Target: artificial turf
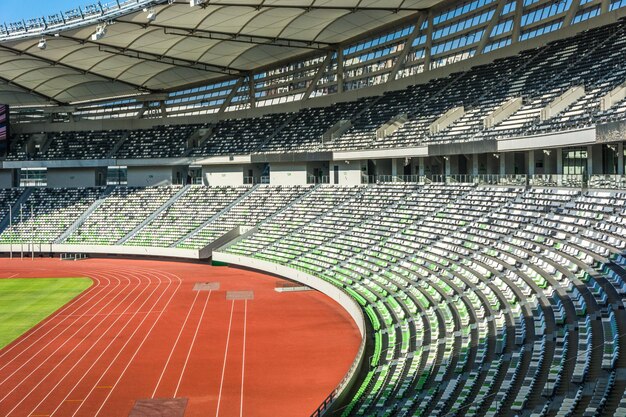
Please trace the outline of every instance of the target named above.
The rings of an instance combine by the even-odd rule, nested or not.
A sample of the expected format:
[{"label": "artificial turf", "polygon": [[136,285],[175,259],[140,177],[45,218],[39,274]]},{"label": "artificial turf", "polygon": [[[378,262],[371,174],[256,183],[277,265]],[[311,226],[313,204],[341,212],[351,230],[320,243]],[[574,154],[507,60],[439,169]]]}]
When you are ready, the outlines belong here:
[{"label": "artificial turf", "polygon": [[7,345],[63,306],[86,289],[91,286],[92,282],[90,278],[20,278],[18,279],[0,279],[0,350]]}]

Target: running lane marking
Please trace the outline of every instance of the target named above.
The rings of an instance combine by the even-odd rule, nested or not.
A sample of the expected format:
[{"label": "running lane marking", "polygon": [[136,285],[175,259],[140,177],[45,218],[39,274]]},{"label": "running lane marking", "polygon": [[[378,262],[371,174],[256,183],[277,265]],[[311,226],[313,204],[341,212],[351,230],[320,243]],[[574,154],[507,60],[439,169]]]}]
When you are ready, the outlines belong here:
[{"label": "running lane marking", "polygon": [[197,324],[194,335],[181,372],[179,380],[174,393],[174,398],[176,398],[178,393],[179,388],[183,378],[184,373],[186,368],[192,351],[197,337],[198,332],[204,316],[207,305],[211,295],[211,291],[209,291],[203,307],[202,312]]},{"label": "running lane marking", "polygon": [[[48,361],[50,357],[58,352],[74,337],[96,317],[91,317],[67,339],[43,360],[25,377],[21,377],[20,382],[2,398],[0,398],[0,403],[4,401],[8,396],[20,386],[32,375],[42,367],[44,363]],[[4,380],[0,381],[0,385],[4,384],[15,374],[30,362],[53,342],[67,331],[71,330],[71,327],[67,327],[33,355],[18,368],[5,378]],[[120,292],[114,295],[108,302],[101,307],[99,311],[102,311],[121,295],[124,293]],[[123,304],[123,303],[139,285],[139,282],[120,302],[113,308],[117,308]],[[118,287],[121,282],[117,276],[113,276],[118,280],[118,284],[110,291],[113,292]],[[127,283],[123,288],[128,288],[131,283],[130,279],[126,278]],[[88,338],[95,330],[95,326],[87,335]],[[78,343],[81,344],[86,339],[83,339]],[[72,353],[70,351],[66,356]],[[57,365],[57,368],[60,364],[60,361]]]},{"label": "running lane marking", "polygon": [[[87,350],[81,355],[81,357],[75,360],[72,366],[57,383],[52,389],[48,390],[47,394],[34,408],[31,412],[32,415],[36,410],[61,383],[81,362],[92,350],[95,346],[117,323],[123,316],[118,316],[105,330],[98,329],[105,322],[101,321],[96,324],[87,335],[88,336],[71,348],[71,349],[43,378],[39,377],[39,382],[6,414],[7,416],[14,412],[51,374],[68,359],[70,355],[77,351],[78,347],[83,345],[89,336],[94,333],[97,328],[101,335],[93,342],[89,345]],[[137,299],[147,290],[148,286],[146,286],[126,307],[124,311],[128,310]],[[121,302],[125,301],[133,292],[129,292],[127,296]],[[136,276],[132,278],[137,278],[138,283],[141,283],[141,279]],[[90,321],[94,318],[92,317]]]},{"label": "running lane marking", "polygon": [[247,298],[244,301],[244,319],[243,338],[242,361],[241,384],[241,388],[240,411],[240,417],[243,417],[243,409],[244,387],[244,375],[245,367],[246,347],[246,343],[247,321]]},{"label": "running lane marking", "polygon": [[230,337],[231,333],[232,321],[235,301],[234,299],[232,300],[231,309],[229,323],[227,338],[225,352],[221,377],[220,387],[218,397],[216,416],[217,417],[219,416],[219,412],[221,400],[223,385],[225,373],[227,359]]},{"label": "running lane marking", "polygon": [[[167,273],[167,275],[172,275],[178,280],[178,284],[167,301],[158,317],[154,320],[152,325],[138,347],[137,348],[114,384],[113,387],[94,416],[97,417],[100,413],[108,400],[124,375],[152,332],[152,331],[161,318],[163,314],[167,309],[175,295],[177,294],[183,281],[176,275]],[[122,348],[106,370],[105,370],[100,378],[100,381],[119,356],[128,343],[128,341]],[[166,288],[167,290],[171,286],[172,280],[168,277],[169,282]],[[93,393],[93,387],[87,396],[88,397]],[[77,414],[80,408],[71,416],[73,417]],[[148,317],[149,316],[145,316],[144,319]],[[82,406],[85,403],[81,403]]]},{"label": "running lane marking", "polygon": [[[100,353],[96,359],[91,361],[91,364],[87,370],[82,372],[81,378],[76,382],[74,386],[64,399],[50,415],[55,414],[58,409],[63,403],[74,391],[92,369],[101,359],[120,335],[121,335],[132,322],[134,318],[139,316],[138,311],[125,322],[119,320],[125,315],[119,314],[111,324],[89,348],[75,363],[57,383],[37,405],[33,411],[38,409],[41,405],[52,393],[64,381],[80,362],[82,362],[85,358],[100,341],[110,330],[114,333],[118,326],[118,324],[122,326],[105,347],[100,349]],[[154,285],[154,289],[146,296],[142,297],[144,293],[150,288],[150,285],[146,285],[138,296],[128,305],[124,311],[130,309],[134,302],[143,298],[143,303],[139,306],[139,311],[146,306],[159,287]],[[158,298],[150,308],[154,308],[161,297]]]}]

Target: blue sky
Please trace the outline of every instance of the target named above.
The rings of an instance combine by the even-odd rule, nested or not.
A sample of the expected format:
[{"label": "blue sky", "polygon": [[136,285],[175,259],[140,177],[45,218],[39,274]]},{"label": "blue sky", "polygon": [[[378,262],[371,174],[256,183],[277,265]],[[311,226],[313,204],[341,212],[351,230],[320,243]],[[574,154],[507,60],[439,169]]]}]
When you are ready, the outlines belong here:
[{"label": "blue sky", "polygon": [[6,23],[29,19],[30,18],[45,16],[58,12],[70,10],[78,6],[97,3],[97,0],[92,2],[88,0],[0,0],[0,23]]}]

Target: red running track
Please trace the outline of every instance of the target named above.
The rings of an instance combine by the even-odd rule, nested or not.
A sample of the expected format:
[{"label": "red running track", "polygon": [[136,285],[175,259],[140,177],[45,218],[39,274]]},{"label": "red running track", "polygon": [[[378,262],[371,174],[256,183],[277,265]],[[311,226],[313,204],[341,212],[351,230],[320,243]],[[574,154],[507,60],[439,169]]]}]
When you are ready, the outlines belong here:
[{"label": "red running track", "polygon": [[[196,264],[159,261],[92,259],[75,262],[53,259],[17,260],[1,259],[0,277],[90,277],[95,284],[40,324],[0,351],[0,417],[127,417],[138,399],[165,398],[187,398],[186,417],[230,416],[308,416],[338,383],[349,368],[361,342],[358,330],[347,314],[329,298],[317,292],[278,293],[273,290],[280,279],[254,272]],[[226,291],[254,291],[253,300],[226,300]],[[220,282],[220,290],[193,291],[195,282]]]}]

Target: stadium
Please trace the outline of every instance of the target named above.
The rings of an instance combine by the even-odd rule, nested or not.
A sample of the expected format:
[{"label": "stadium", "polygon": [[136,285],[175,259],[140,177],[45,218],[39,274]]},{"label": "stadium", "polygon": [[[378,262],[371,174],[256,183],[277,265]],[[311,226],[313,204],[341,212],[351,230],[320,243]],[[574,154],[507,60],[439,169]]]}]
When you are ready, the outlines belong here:
[{"label": "stadium", "polygon": [[116,0],[0,24],[0,415],[8,417],[405,416],[626,417],[626,319],[626,0]]}]

